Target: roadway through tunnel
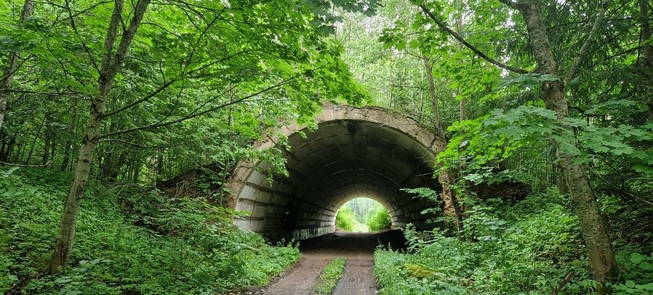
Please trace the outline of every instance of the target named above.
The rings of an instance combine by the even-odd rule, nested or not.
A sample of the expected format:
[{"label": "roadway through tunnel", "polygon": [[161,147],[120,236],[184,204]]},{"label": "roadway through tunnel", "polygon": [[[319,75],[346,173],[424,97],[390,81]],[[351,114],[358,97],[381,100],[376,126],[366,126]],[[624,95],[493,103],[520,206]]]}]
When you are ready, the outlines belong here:
[{"label": "roadway through tunnel", "polygon": [[[287,176],[275,174],[270,178],[267,172],[271,166],[265,162],[240,162],[226,185],[231,194],[227,204],[236,210],[249,211],[251,215],[233,220],[238,227],[259,233],[272,241],[293,239],[302,240],[335,232],[335,217],[340,206],[349,200],[359,197],[371,198],[382,204],[389,211],[392,221],[392,229],[403,229],[408,222],[414,224],[417,229],[431,230],[434,226],[426,221],[434,216],[421,214],[423,210],[438,204],[413,197],[401,189],[406,188],[426,187],[439,191],[441,185],[433,178],[435,157],[435,135],[427,128],[406,116],[378,107],[357,108],[348,106],[326,106],[317,118],[318,128],[312,131],[300,126],[288,126],[272,132],[254,144],[255,148],[281,147],[286,160]],[[282,138],[286,138],[289,148],[285,148]]]},{"label": "roadway through tunnel", "polygon": [[374,258],[374,250],[379,245],[389,246],[393,249],[401,249],[405,247],[406,241],[401,231],[394,230],[377,233],[355,233],[337,232],[310,239],[300,242],[300,249],[302,253],[302,258],[298,264],[269,286],[251,293],[265,295],[311,295],[316,294],[314,287],[318,277],[326,265],[332,260],[338,257],[344,257],[346,261],[343,275],[339,280],[332,294],[337,295],[375,295],[378,289],[373,272]]}]

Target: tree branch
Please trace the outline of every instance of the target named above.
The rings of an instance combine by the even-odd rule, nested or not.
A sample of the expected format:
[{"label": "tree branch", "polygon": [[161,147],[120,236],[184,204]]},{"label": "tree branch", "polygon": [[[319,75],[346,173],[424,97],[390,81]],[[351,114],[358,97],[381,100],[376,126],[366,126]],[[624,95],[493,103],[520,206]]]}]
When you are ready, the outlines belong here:
[{"label": "tree branch", "polygon": [[84,41],[77,28],[74,18],[74,16],[70,7],[69,2],[70,1],[66,0],[65,3],[65,7],[69,15],[70,23],[71,21],[71,26],[76,34],[79,35],[79,36],[82,46],[89,57],[95,69],[96,69],[99,73],[100,69],[97,64],[93,55],[88,47]]},{"label": "tree branch", "polygon": [[529,73],[526,70],[510,66],[500,62],[490,57],[465,40],[464,38],[454,31],[449,28],[446,24],[441,21],[422,3],[420,6],[424,13],[428,15],[441,29],[445,31],[456,39],[466,47],[474,52],[475,54],[496,66],[510,71],[522,74]]},{"label": "tree branch", "polygon": [[51,161],[49,161],[45,164],[39,165],[19,164],[12,163],[1,161],[0,162],[1,165],[17,167],[25,167],[40,168],[49,166],[51,163]]},{"label": "tree branch", "polygon": [[581,48],[578,54],[573,61],[563,80],[565,86],[572,79],[577,72],[580,62],[587,52],[598,30],[600,23],[601,23],[607,9],[607,1],[602,4],[595,21],[591,29],[587,38]]},{"label": "tree branch", "polygon": [[168,81],[152,92],[140,99],[126,105],[103,115],[103,118],[109,117],[117,114],[135,106],[146,101],[155,96],[164,90],[177,81],[177,80],[173,79]]},{"label": "tree branch", "polygon": [[195,52],[200,42],[200,41],[206,33],[220,17],[221,17],[222,13],[226,8],[224,8],[221,12],[216,15],[201,32],[189,54],[186,62],[185,67],[189,66],[191,62]]},{"label": "tree branch", "polygon": [[108,1],[101,1],[90,6],[71,15],[69,10],[68,7],[63,7],[59,5],[55,5],[55,4],[51,2],[47,2],[50,4],[68,10],[69,14],[69,16],[61,19],[57,19],[57,20],[53,22],[51,26],[54,27],[60,23],[65,21],[69,19],[72,21],[72,18],[86,13],[99,6],[111,3],[114,1],[110,1],[106,0]]},{"label": "tree branch", "polygon": [[[110,65],[107,69],[106,73],[108,78],[113,79],[117,73],[119,67],[123,62],[126,56],[127,51],[140,25],[142,19],[151,0],[139,0],[135,8],[133,16],[128,26],[128,28],[124,31],[117,50],[113,59],[110,59]],[[111,51],[106,51],[109,53]]]},{"label": "tree branch", "polygon": [[553,295],[558,295],[559,291],[567,284],[573,275],[574,273],[574,271],[570,271],[568,274],[558,286],[557,285],[552,294]]},{"label": "tree branch", "polygon": [[99,140],[99,143],[108,142],[115,142],[143,149],[151,149],[168,148],[172,147],[181,146],[181,144],[171,145],[162,145],[152,146],[142,145],[124,140],[118,139],[107,139],[109,138],[105,139]]},{"label": "tree branch", "polygon": [[[172,79],[167,81],[154,91],[150,93],[142,98],[105,114],[103,117],[107,117],[112,116],[124,111],[148,100],[152,98],[173,84],[179,81],[181,79]],[[192,73],[200,71],[211,66],[219,63],[249,51],[245,50],[230,55],[218,60],[209,63],[198,67],[187,72],[181,74],[181,77],[187,76]],[[191,78],[196,78],[195,76]]]},{"label": "tree branch", "polygon": [[133,128],[125,130],[113,132],[101,135],[98,135],[97,139],[101,139],[116,135],[129,133],[137,131],[155,128],[159,128],[183,122],[203,115],[229,106],[234,105],[261,94],[266,92],[280,87],[293,81],[302,75],[300,74],[274,85],[265,88],[261,90],[243,97],[215,107],[210,108],[200,112],[192,112],[186,116],[182,118],[162,123],[155,123],[150,125],[138,127]]}]

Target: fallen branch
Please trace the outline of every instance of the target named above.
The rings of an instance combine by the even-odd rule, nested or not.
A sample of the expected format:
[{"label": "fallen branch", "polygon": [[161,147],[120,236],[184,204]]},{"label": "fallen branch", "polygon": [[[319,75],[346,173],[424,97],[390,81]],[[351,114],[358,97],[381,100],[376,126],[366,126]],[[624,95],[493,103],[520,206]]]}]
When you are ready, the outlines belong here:
[{"label": "fallen branch", "polygon": [[552,294],[553,295],[558,295],[559,291],[567,284],[573,275],[574,273],[574,271],[570,271],[567,275],[563,280],[563,281],[558,284],[558,285],[554,290]]}]

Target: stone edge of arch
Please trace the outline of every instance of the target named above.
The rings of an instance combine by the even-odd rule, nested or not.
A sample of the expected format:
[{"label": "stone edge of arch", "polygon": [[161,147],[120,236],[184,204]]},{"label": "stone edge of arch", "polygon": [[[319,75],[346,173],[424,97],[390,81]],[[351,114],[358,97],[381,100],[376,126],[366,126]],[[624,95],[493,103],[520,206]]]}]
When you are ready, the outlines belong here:
[{"label": "stone edge of arch", "polygon": [[[314,119],[319,124],[343,120],[355,120],[368,122],[377,124],[397,130],[408,136],[418,142],[429,150],[433,155],[437,154],[434,145],[436,136],[434,132],[411,118],[391,110],[375,106],[356,107],[343,105],[326,105],[322,107],[322,112]],[[229,192],[225,206],[232,208],[236,208],[238,199],[250,176],[254,168],[258,161],[239,161],[225,185]],[[306,128],[306,126],[301,126],[294,122],[293,124],[285,126],[275,132],[271,132],[265,135],[263,139],[258,140],[254,142],[253,147],[258,150],[274,147],[280,142],[281,136],[288,137],[297,132]]]}]

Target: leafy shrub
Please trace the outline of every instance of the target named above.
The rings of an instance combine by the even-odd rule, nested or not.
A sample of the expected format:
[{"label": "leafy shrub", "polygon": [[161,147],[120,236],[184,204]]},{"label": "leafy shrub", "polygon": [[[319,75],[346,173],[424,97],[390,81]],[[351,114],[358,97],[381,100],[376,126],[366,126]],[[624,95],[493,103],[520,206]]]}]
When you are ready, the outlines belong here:
[{"label": "leafy shrub", "polygon": [[377,249],[375,256],[375,274],[380,285],[380,294],[552,294],[554,290],[569,273],[574,273],[560,294],[590,294],[594,286],[578,232],[578,221],[566,204],[566,198],[553,191],[544,194],[534,195],[511,207],[499,203],[494,207],[487,205],[476,205],[465,212],[470,215],[465,221],[466,241],[461,241],[457,238],[446,236],[438,230],[431,232],[431,238],[424,240],[409,228],[406,232],[410,253],[401,253],[387,249]]},{"label": "leafy shrub", "polygon": [[355,222],[355,217],[353,212],[351,208],[347,207],[342,207],[338,212],[336,218],[336,227],[339,229],[346,231],[352,231],[354,230]]},{"label": "leafy shrub", "polygon": [[622,269],[621,275],[623,282],[614,286],[615,292],[617,294],[653,294],[653,255],[649,256],[634,252],[634,249],[629,249],[627,248],[617,253],[617,260]]},{"label": "leafy shrub", "polygon": [[379,203],[375,203],[368,213],[366,217],[366,222],[370,231],[378,231],[390,227],[392,223],[390,216],[387,210]]}]

